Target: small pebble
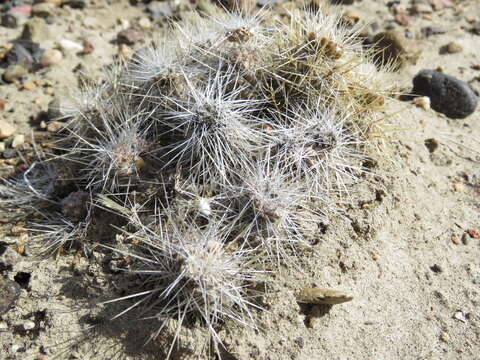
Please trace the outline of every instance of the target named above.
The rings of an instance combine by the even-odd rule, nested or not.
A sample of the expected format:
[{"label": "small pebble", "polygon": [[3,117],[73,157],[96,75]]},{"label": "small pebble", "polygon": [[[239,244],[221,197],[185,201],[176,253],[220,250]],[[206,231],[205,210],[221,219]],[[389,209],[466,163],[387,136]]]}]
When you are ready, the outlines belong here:
[{"label": "small pebble", "polygon": [[430,109],[430,98],[426,96],[419,96],[421,97],[417,97],[414,99],[412,101],[413,104],[421,108],[426,111]]},{"label": "small pebble", "polygon": [[8,83],[12,83],[22,78],[27,75],[27,71],[23,66],[16,64],[15,65],[11,65],[7,67],[7,68],[4,72],[2,77],[4,81]]},{"label": "small pebble", "polygon": [[14,149],[19,147],[25,143],[25,136],[22,134],[17,134],[19,135],[15,135],[15,136],[12,143],[12,148],[14,148]]},{"label": "small pebble", "polygon": [[23,329],[27,331],[30,330],[34,329],[36,325],[35,324],[33,321],[27,321],[22,324]]},{"label": "small pebble", "polygon": [[424,143],[427,148],[428,149],[430,153],[432,153],[438,149],[439,145],[438,141],[436,139],[432,138],[427,138]]},{"label": "small pebble", "polygon": [[133,45],[133,44],[144,39],[144,33],[141,31],[136,29],[130,28],[125,30],[120,31],[117,35],[117,40],[119,44]]},{"label": "small pebble", "polygon": [[12,136],[16,133],[16,128],[5,120],[0,118],[0,139],[4,139],[8,138]]},{"label": "small pebble", "polygon": [[48,67],[54,65],[55,65],[61,62],[63,58],[63,54],[58,50],[54,49],[50,49],[45,51],[42,55],[40,59],[40,64],[44,67]]},{"label": "small pebble", "polygon": [[152,23],[148,17],[143,17],[138,20],[138,25],[143,29],[150,29],[152,27]]},{"label": "small pebble", "polygon": [[92,42],[88,41],[89,40],[84,40],[82,41],[82,45],[83,49],[80,52],[81,55],[85,55],[93,53],[95,49],[95,47]]},{"label": "small pebble", "polygon": [[463,51],[463,48],[459,43],[455,42],[449,42],[445,47],[446,52],[450,54],[452,54],[459,53]]},{"label": "small pebble", "polygon": [[36,88],[37,86],[35,82],[35,81],[30,80],[28,81],[27,81],[21,85],[21,89],[24,90],[30,91]]},{"label": "small pebble", "polygon": [[462,119],[468,116],[474,112],[478,103],[478,99],[470,85],[456,78],[434,70],[422,70],[413,78],[413,89],[411,93],[430,97],[431,108],[436,111],[444,114],[448,117],[454,119]]},{"label": "small pebble", "polygon": [[443,268],[439,265],[437,264],[435,264],[429,268],[435,273],[441,273],[443,272]]},{"label": "small pebble", "polygon": [[83,51],[84,47],[80,44],[70,40],[64,39],[63,39],[58,42],[59,48],[65,51],[79,52]]},{"label": "small pebble", "polygon": [[55,6],[54,4],[48,3],[37,3],[39,4],[35,4],[32,8],[32,15],[37,17],[44,18],[50,18],[54,16]]},{"label": "small pebble", "polygon": [[338,304],[350,301],[353,299],[353,295],[347,292],[332,289],[324,288],[304,288],[296,294],[296,298],[297,302],[303,303],[314,304]]},{"label": "small pebble", "polygon": [[0,322],[0,332],[6,331],[8,328],[8,327],[7,323],[3,322]]},{"label": "small pebble", "polygon": [[469,237],[467,233],[463,233],[461,239],[461,240],[464,245],[468,245],[469,241]]},{"label": "small pebble", "polygon": [[3,153],[5,151],[6,147],[4,142],[0,142],[0,153]]},{"label": "small pebble", "polygon": [[472,238],[476,239],[480,238],[480,231],[475,229],[470,229],[466,230],[466,233]]},{"label": "small pebble", "polygon": [[0,276],[0,294],[3,294],[0,297],[0,315],[5,314],[15,303],[20,295],[20,286],[16,282]]},{"label": "small pebble", "polygon": [[456,235],[452,235],[451,238],[452,244],[453,242],[456,246],[457,245],[461,244],[461,242],[460,238]]},{"label": "small pebble", "polygon": [[66,6],[65,5],[75,9],[84,9],[87,5],[87,0],[63,0],[62,5]]}]

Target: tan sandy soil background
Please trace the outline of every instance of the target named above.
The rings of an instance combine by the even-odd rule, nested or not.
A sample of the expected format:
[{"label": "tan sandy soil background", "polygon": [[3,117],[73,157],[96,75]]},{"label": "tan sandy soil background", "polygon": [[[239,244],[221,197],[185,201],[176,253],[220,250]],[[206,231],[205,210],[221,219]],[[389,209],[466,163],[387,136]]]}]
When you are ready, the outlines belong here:
[{"label": "tan sandy soil background", "polygon": [[[480,239],[475,230],[480,230],[480,111],[462,120],[450,119],[432,110],[415,106],[411,101],[396,101],[389,111],[389,134],[392,138],[378,164],[355,189],[354,201],[341,211],[342,215],[324,226],[312,250],[300,253],[299,265],[288,269],[284,266],[273,276],[261,301],[265,311],[254,312],[259,330],[227,326],[219,332],[225,344],[224,359],[300,360],[317,359],[480,359]],[[169,336],[161,334],[158,340],[141,346],[156,324],[147,321],[135,322],[126,317],[113,321],[106,320],[122,307],[99,310],[93,306],[99,301],[114,297],[110,274],[101,253],[93,252],[90,258],[68,253],[56,259],[39,259],[31,249],[31,234],[23,231],[24,224],[0,223],[0,275],[22,285],[21,295],[13,307],[0,317],[0,359],[164,359]],[[19,155],[32,135],[55,130],[55,126],[48,128],[47,104],[54,99],[63,99],[76,87],[81,76],[102,77],[102,68],[118,56],[128,56],[129,49],[116,43],[117,33],[132,26],[140,28],[145,37],[129,47],[135,49],[147,45],[164,26],[166,18],[152,19],[144,4],[133,5],[125,1],[97,1],[89,1],[82,9],[52,4],[48,32],[39,41],[42,49],[53,49],[65,38],[81,45],[87,40],[94,47],[90,54],[78,55],[79,49],[63,49],[61,61],[14,82],[0,84],[0,121],[15,126],[15,134],[3,140],[4,150],[0,149],[0,167],[9,172],[22,160]],[[341,6],[349,18],[367,23],[366,30],[371,36],[386,29],[393,29],[407,36],[418,53],[417,61],[408,61],[402,69],[385,79],[401,92],[411,91],[413,77],[420,70],[442,68],[445,73],[466,81],[480,91],[480,23],[480,3],[476,1],[396,1],[364,0]],[[295,300],[294,291],[311,285],[353,291],[353,301],[331,307],[300,306]],[[180,335],[182,347],[174,350],[173,359],[206,359],[202,333],[193,327]],[[0,27],[0,47],[8,49],[8,43],[22,34],[23,24],[14,28]],[[198,4],[172,3],[176,18],[187,16]],[[452,41],[461,46],[459,53],[444,53],[441,49]],[[25,138],[17,137],[17,148],[12,150],[12,140],[20,134]],[[278,9],[289,5],[278,2]]]}]

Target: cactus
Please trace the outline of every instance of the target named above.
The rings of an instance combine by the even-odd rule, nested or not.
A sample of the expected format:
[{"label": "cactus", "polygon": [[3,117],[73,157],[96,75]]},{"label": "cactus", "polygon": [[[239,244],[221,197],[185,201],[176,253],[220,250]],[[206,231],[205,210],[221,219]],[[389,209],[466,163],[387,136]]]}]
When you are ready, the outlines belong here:
[{"label": "cactus", "polygon": [[[295,9],[284,18],[272,18],[266,10],[256,14],[222,13],[212,17],[196,17],[177,25],[155,45],[139,50],[128,64],[116,64],[102,82],[84,87],[67,113],[68,119],[51,156],[69,169],[72,176],[66,180],[69,192],[57,193],[44,179],[49,176],[54,184],[59,162],[40,162],[43,172],[30,169],[21,176],[4,180],[0,190],[3,202],[49,214],[42,223],[34,226],[40,237],[49,239],[48,252],[73,243],[88,244],[96,241],[94,232],[87,230],[104,209],[118,217],[122,234],[129,240],[119,248],[113,237],[103,249],[131,259],[125,271],[142,278],[138,291],[109,302],[134,301],[125,309],[142,308],[146,317],[159,319],[159,334],[169,318],[179,319],[180,327],[189,316],[199,317],[217,350],[221,340],[217,328],[230,321],[254,327],[253,285],[272,262],[282,263],[299,244],[305,245],[305,222],[316,221],[335,215],[334,198],[350,191],[350,185],[363,171],[361,161],[376,144],[381,131],[380,112],[386,105],[389,90],[380,88],[379,73],[372,63],[373,51],[364,47],[357,38],[359,29],[348,27],[334,10]],[[87,212],[78,215],[69,208],[70,194],[79,191],[89,193]]]}]

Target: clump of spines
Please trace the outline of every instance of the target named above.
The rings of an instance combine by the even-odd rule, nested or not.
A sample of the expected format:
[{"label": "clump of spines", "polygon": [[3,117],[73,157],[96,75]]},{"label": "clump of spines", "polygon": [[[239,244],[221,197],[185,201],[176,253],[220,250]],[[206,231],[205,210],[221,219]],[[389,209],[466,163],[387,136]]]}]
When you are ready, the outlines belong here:
[{"label": "clump of spines", "polygon": [[[183,319],[192,314],[199,314],[216,344],[220,342],[216,328],[222,321],[232,319],[244,324],[251,317],[249,288],[268,262],[285,260],[289,249],[295,249],[298,243],[306,244],[304,234],[311,218],[321,219],[330,214],[332,198],[345,191],[362,170],[358,164],[373,141],[371,136],[378,128],[377,113],[385,104],[384,92],[375,85],[375,68],[368,65],[373,55],[356,40],[356,30],[346,29],[338,14],[322,11],[293,10],[285,23],[263,15],[231,14],[199,18],[175,25],[173,32],[157,45],[139,51],[125,67],[115,67],[105,82],[87,89],[75,108],[68,112],[69,119],[60,137],[56,155],[72,167],[71,191],[86,191],[126,222],[124,230],[131,239],[127,250],[116,250],[133,259],[127,270],[146,278],[138,292],[117,300],[136,298],[135,306],[151,311],[150,317]],[[70,243],[72,238],[61,235],[70,232],[76,237],[84,236],[96,213],[89,210],[87,216],[55,217],[49,231],[53,234],[52,248]],[[40,178],[32,199],[50,192],[42,188]],[[69,193],[55,198],[57,212]],[[28,185],[21,190],[33,191]],[[165,327],[163,321],[157,334]]]}]

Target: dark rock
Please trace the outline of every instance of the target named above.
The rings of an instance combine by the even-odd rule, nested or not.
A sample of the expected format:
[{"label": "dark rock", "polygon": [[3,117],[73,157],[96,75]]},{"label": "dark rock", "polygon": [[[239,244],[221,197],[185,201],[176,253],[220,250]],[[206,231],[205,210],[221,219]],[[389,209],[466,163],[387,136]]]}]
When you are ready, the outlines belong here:
[{"label": "dark rock", "polygon": [[117,40],[119,44],[133,45],[135,43],[144,39],[144,33],[141,31],[136,29],[130,28],[125,30],[120,31],[117,35]]},{"label": "dark rock", "polygon": [[5,13],[1,18],[1,25],[7,28],[15,28],[19,25],[19,21],[18,16],[12,13]]},{"label": "dark rock", "polygon": [[65,198],[61,201],[62,209],[62,214],[67,217],[73,220],[80,221],[85,219],[87,215],[88,211],[88,203],[90,199],[90,194],[84,191],[77,191],[71,193]]},{"label": "dark rock", "polygon": [[469,30],[472,34],[479,35],[480,35],[480,21],[473,23],[472,29],[471,27]]},{"label": "dark rock", "polygon": [[87,5],[88,0],[66,0],[62,2],[63,7],[65,5],[75,9],[84,9]]},{"label": "dark rock", "polygon": [[413,78],[413,88],[412,93],[417,95],[428,96],[430,99],[432,109],[436,111],[444,114],[448,117],[454,119],[462,119],[468,116],[474,112],[478,103],[478,99],[470,85],[465,82],[450,76],[434,70],[422,70]]},{"label": "dark rock", "polygon": [[441,273],[443,272],[443,268],[439,265],[437,264],[435,264],[429,268],[435,273]]},{"label": "dark rock", "polygon": [[429,138],[424,141],[425,146],[426,146],[430,153],[433,153],[439,146],[438,142],[437,140],[433,138]]},{"label": "dark rock", "polygon": [[15,303],[19,297],[21,288],[17,283],[6,278],[0,277],[0,315],[5,314]]},{"label": "dark rock", "polygon": [[34,62],[34,60],[30,52],[22,45],[17,43],[13,47],[6,55],[4,61],[6,65],[10,65],[17,64],[22,66],[28,70],[32,69]]}]

